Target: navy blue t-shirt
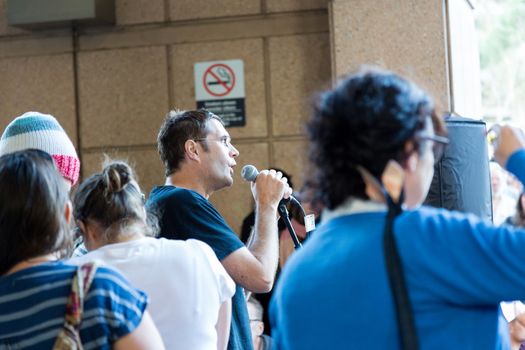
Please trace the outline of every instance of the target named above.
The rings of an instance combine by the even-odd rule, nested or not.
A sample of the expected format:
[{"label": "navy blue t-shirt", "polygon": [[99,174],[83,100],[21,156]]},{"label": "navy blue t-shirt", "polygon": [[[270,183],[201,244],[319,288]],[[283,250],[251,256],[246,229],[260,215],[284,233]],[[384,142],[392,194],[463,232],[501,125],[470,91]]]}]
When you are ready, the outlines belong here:
[{"label": "navy blue t-shirt", "polygon": [[[224,219],[207,199],[194,191],[172,186],[159,186],[154,188],[150,194],[147,204],[148,211],[155,213],[159,217],[160,231],[160,236],[169,239],[176,239],[185,240],[190,238],[200,240],[208,244],[214,251],[220,261],[244,245],[237,236],[226,223]],[[236,284],[236,292],[232,300],[232,320],[228,350],[238,350],[253,349],[247,308],[242,287]]]}]

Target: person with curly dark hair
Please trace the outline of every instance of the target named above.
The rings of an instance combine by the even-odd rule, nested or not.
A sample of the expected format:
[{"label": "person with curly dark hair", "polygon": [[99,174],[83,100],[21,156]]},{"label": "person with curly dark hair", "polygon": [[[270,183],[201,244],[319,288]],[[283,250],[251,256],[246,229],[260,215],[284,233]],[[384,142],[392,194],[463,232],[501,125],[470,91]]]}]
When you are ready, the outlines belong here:
[{"label": "person with curly dark hair", "polygon": [[[525,266],[522,262],[522,252],[525,245],[525,231],[516,231],[508,227],[497,227],[472,215],[421,206],[433,177],[434,162],[438,160],[447,141],[443,123],[436,115],[432,102],[428,95],[412,83],[391,72],[369,69],[364,69],[345,78],[332,90],[321,95],[308,128],[311,145],[310,158],[316,170],[315,180],[319,197],[324,207],[321,225],[303,247],[290,258],[282,273],[271,304],[272,337],[278,349],[408,349],[407,343],[423,349],[500,349],[509,347],[508,327],[502,319],[499,307],[500,300],[525,299]],[[518,137],[516,130],[503,127],[496,158],[524,182],[525,178],[525,141]],[[400,325],[413,332],[407,337],[397,330]],[[393,277],[392,266],[397,266],[398,277]],[[399,315],[408,317],[398,324]]]}]

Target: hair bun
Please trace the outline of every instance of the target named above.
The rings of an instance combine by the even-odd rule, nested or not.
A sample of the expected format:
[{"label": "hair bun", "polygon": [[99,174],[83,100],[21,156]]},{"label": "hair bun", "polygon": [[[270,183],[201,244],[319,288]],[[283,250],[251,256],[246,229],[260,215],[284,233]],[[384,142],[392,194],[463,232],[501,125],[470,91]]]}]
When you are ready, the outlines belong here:
[{"label": "hair bun", "polygon": [[116,193],[122,191],[125,186],[133,179],[133,174],[132,170],[126,163],[118,161],[114,161],[104,166],[102,173],[103,183],[107,194]]}]

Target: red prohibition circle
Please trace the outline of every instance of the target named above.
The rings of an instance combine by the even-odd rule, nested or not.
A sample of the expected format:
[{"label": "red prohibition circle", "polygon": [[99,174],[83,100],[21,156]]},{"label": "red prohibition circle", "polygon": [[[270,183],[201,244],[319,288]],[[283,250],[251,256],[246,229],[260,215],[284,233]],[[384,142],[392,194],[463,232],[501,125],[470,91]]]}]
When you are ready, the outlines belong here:
[{"label": "red prohibition circle", "polygon": [[[219,64],[214,64],[208,68],[205,72],[203,76],[203,80],[202,82],[205,89],[211,96],[221,97],[226,95],[232,91],[235,85],[236,80],[235,75],[232,69],[228,66],[224,64],[218,63]],[[218,67],[226,69],[232,78],[231,85],[229,86],[221,80],[213,70],[215,68],[220,68]],[[208,84],[206,79],[209,74],[216,80],[218,84],[223,86],[226,91],[222,93],[214,92],[209,89]]]}]

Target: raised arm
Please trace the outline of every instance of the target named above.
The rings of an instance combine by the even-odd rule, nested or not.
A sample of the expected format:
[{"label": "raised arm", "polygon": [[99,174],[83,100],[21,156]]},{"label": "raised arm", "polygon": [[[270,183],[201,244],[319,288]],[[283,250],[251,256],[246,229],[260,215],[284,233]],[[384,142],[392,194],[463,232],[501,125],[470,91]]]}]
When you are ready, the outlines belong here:
[{"label": "raised arm", "polygon": [[287,197],[291,194],[291,190],[287,183],[287,179],[282,177],[281,173],[274,170],[265,170],[258,174],[256,182],[252,184],[252,191],[256,204],[255,226],[247,248],[241,248],[235,251],[222,260],[223,265],[235,282],[249,291],[257,293],[264,293],[270,291],[272,287],[278,263],[278,243],[277,210],[279,202],[283,197]]}]

